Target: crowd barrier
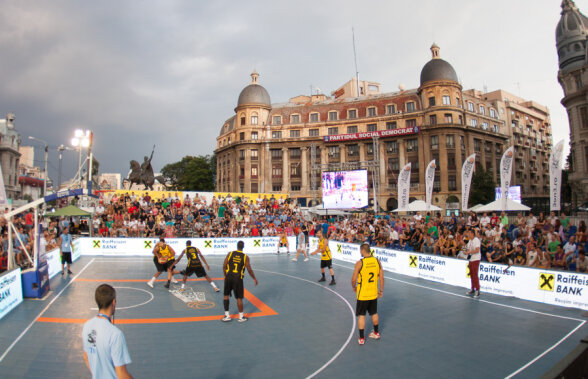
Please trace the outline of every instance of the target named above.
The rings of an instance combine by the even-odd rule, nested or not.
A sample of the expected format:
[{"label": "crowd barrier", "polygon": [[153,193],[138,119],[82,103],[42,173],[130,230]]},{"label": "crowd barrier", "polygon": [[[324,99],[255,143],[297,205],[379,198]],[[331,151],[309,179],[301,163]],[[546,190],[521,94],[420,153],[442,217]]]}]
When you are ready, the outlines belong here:
[{"label": "crowd barrier", "polygon": [[[565,271],[539,269],[520,266],[512,266],[508,268],[504,265],[485,262],[480,263],[479,273],[481,292],[491,293],[560,306],[577,308],[588,309],[588,275]],[[373,253],[380,261],[384,270],[396,273],[465,288],[470,288],[471,285],[467,261],[459,259],[411,252],[380,248],[372,248]],[[340,260],[353,263],[360,259],[359,245],[334,241],[329,241],[329,247],[335,260]],[[318,238],[310,237],[310,251],[318,247]]]},{"label": "crowd barrier", "polygon": [[0,277],[0,319],[1,319],[12,310],[18,306],[23,300],[23,296],[21,276],[21,269],[19,268],[3,273]]}]

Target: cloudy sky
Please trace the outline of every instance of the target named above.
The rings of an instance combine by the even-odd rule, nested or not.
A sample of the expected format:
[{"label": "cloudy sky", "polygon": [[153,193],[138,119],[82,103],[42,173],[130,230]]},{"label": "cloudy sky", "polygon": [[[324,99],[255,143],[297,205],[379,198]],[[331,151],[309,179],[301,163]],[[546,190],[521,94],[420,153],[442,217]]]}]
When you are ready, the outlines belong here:
[{"label": "cloudy sky", "polygon": [[[563,93],[557,81],[557,59],[555,45],[555,28],[560,16],[560,0],[471,0],[359,1],[337,0],[260,1],[186,0],[132,1],[0,0],[0,115],[15,111],[16,127],[26,145],[30,135],[46,140],[52,148],[49,158],[50,175],[56,181],[58,162],[55,146],[68,143],[76,127],[88,128],[95,132],[94,151],[100,163],[100,172],[128,173],[130,159],[140,160],[157,144],[153,164],[156,171],[186,155],[212,155],[222,122],[233,115],[239,93],[250,81],[249,75],[254,68],[260,73],[260,82],[269,92],[273,102],[283,102],[296,95],[309,93],[312,86],[328,94],[353,77],[354,70],[351,28],[355,30],[359,78],[382,83],[384,92],[394,92],[402,82],[406,88],[418,88],[421,67],[430,59],[430,46],[435,41],[441,48],[441,57],[453,64],[465,89],[503,89],[548,106],[551,112],[554,140],[568,139],[569,129],[564,109],[559,103]],[[65,151],[63,160],[64,178],[72,177],[78,153]],[[588,14],[588,0],[576,0],[576,6]],[[42,166],[41,149],[35,160]]]}]

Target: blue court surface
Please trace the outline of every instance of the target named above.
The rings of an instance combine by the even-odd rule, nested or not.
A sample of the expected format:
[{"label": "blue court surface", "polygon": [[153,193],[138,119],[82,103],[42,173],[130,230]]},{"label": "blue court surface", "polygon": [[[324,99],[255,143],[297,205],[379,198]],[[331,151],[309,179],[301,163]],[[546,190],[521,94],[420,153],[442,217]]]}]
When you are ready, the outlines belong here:
[{"label": "blue court surface", "polygon": [[[486,294],[477,299],[468,298],[463,289],[387,273],[384,294],[378,305],[381,339],[377,341],[367,338],[364,346],[358,346],[354,295],[350,283],[353,265],[341,262],[334,266],[337,284],[316,283],[320,276],[318,260],[292,262],[289,255],[255,255],[250,260],[260,284],[256,287],[246,273],[245,311],[251,318],[245,323],[219,321],[223,314],[222,292],[216,294],[207,282],[193,278],[188,282],[186,291],[179,293],[179,283],[168,290],[163,287],[164,281],[158,281],[152,290],[146,284],[155,271],[152,260],[144,257],[82,257],[72,267],[74,274],[70,277],[57,276],[51,282],[52,292],[45,300],[27,300],[0,322],[0,378],[89,378],[90,374],[83,363],[81,333],[83,322],[97,313],[93,297],[95,288],[101,283],[108,283],[117,288],[116,324],[124,332],[133,362],[127,368],[137,378],[268,378],[283,377],[290,378],[405,377],[468,378],[539,377],[575,347],[588,330],[581,311]],[[222,257],[209,256],[210,275],[222,290]],[[237,313],[235,300],[231,298],[231,314]],[[371,330],[371,320],[367,319],[366,336]]]}]

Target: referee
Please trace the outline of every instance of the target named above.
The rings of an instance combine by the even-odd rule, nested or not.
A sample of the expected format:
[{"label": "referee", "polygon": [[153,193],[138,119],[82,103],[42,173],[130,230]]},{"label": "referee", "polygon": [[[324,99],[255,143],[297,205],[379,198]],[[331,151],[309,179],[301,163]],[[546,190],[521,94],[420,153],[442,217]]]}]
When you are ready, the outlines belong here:
[{"label": "referee", "polygon": [[373,331],[368,336],[373,339],[380,339],[379,328],[379,318],[377,312],[377,298],[383,296],[384,278],[380,261],[371,254],[369,243],[363,243],[360,248],[360,252],[362,257],[355,265],[351,281],[353,291],[357,293],[356,314],[358,318],[359,336],[358,343],[362,346],[365,342],[364,332],[365,326],[365,317],[366,311],[370,314],[373,326]]}]

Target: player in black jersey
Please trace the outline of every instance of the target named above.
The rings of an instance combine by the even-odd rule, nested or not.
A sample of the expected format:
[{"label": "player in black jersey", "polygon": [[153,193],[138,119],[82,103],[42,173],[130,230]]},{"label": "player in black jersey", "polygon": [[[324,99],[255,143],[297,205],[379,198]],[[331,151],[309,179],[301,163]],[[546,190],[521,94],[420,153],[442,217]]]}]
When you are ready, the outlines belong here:
[{"label": "player in black jersey", "polygon": [[190,276],[194,273],[198,277],[204,277],[211,285],[216,292],[221,291],[207,274],[203,267],[202,262],[206,265],[208,271],[210,267],[198,248],[192,246],[190,239],[186,243],[186,249],[183,250],[178,259],[174,262],[174,266],[180,261],[185,253],[188,260],[188,263],[185,270],[179,272],[183,275],[183,281],[181,287],[181,291],[183,291],[185,286],[186,281],[188,276]]},{"label": "player in black jersey", "polygon": [[223,264],[223,271],[225,276],[224,289],[224,305],[225,315],[222,319],[223,322],[228,322],[232,320],[229,311],[229,297],[232,291],[234,296],[237,300],[237,304],[239,312],[239,322],[247,321],[243,313],[243,304],[244,290],[243,279],[245,267],[254,281],[255,285],[259,284],[250,265],[250,261],[247,255],[243,253],[244,243],[243,241],[238,241],[237,246],[237,250],[227,254]]}]

